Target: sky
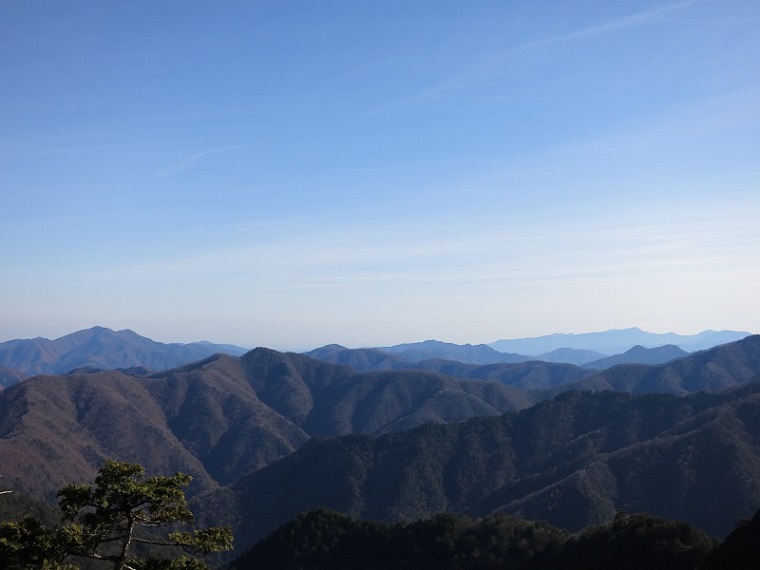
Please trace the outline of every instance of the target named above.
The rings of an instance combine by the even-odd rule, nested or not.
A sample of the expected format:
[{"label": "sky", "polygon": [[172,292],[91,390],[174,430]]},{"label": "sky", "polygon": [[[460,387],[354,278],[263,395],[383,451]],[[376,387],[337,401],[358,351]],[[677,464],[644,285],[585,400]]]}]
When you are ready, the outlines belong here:
[{"label": "sky", "polygon": [[5,0],[0,3],[0,339],[56,337],[94,325],[131,330],[163,342],[207,341],[302,351],[334,342],[348,347],[381,346],[432,339],[473,344],[554,333],[579,333],[637,326],[647,331],[692,334],[706,329],[760,332],[760,3],[750,0],[628,1],[347,1],[269,0],[227,1]]}]

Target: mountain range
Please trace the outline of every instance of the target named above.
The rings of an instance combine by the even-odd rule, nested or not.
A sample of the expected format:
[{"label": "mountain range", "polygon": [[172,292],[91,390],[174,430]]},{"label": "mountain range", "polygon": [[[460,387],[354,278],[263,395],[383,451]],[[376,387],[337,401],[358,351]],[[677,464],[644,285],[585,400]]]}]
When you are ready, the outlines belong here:
[{"label": "mountain range", "polygon": [[[377,369],[396,369],[427,360],[447,360],[477,365],[537,361],[573,364],[591,369],[601,369],[622,363],[656,364],[681,357],[692,351],[702,350],[744,338],[751,333],[735,331],[704,331],[696,335],[659,334],[646,332],[636,328],[574,335],[568,334],[557,334],[540,337],[497,341],[488,345],[461,345],[434,340],[383,347],[352,349],[333,344],[315,349],[304,354],[324,361],[348,364],[362,370]],[[499,351],[493,347],[505,347],[509,350]]]},{"label": "mountain range", "polygon": [[[554,348],[548,352],[519,354],[500,352],[488,345],[459,345],[433,340],[381,348],[349,349],[334,344],[310,351],[306,355],[328,362],[350,365],[358,371],[403,369],[427,360],[447,360],[476,365],[515,363],[537,361],[572,364],[589,368],[602,368],[618,363],[655,363],[682,355],[672,348],[669,353],[657,343],[665,338],[677,338],[682,346],[706,348],[743,337],[749,333],[730,331],[714,332],[709,330],[694,336],[658,335],[634,329],[582,335],[558,335],[493,343],[509,342],[527,349],[553,346],[564,341],[573,346]],[[0,343],[0,390],[24,378],[41,374],[63,374],[76,370],[124,370],[131,374],[147,375],[152,371],[166,370],[203,359],[217,353],[239,356],[248,351],[244,348],[227,344],[213,344],[205,341],[186,344],[157,342],[129,330],[114,331],[103,327],[93,327],[52,340],[43,338],[17,339]],[[615,345],[634,338],[642,340],[638,349],[630,350],[635,344],[626,345],[624,355],[593,351],[588,346]],[[656,350],[657,354],[646,351]]]},{"label": "mountain range", "polygon": [[63,374],[78,368],[116,369],[135,367],[144,367],[151,370],[164,370],[202,359],[216,353],[225,353],[237,356],[244,354],[248,349],[231,345],[210,343],[205,341],[187,344],[174,343],[166,344],[154,341],[129,330],[114,331],[103,327],[93,327],[52,340],[40,337],[32,339],[16,339],[0,343],[0,386],[8,386],[20,378],[43,374]]},{"label": "mountain range", "polygon": [[[497,361],[489,364],[480,364],[472,361],[484,359],[469,358],[466,351],[451,350],[448,343],[438,343],[438,341],[427,341],[429,347],[440,347],[439,352],[432,348],[423,352],[419,351],[392,353],[376,348],[349,349],[339,345],[328,345],[303,354],[325,362],[348,365],[358,371],[390,370],[399,369],[424,369],[437,370],[447,365],[475,367],[480,366],[490,366],[507,369],[516,364],[521,364],[531,368],[541,367],[550,368],[554,366],[567,367],[570,360],[574,367],[580,366],[587,370],[605,369],[619,363],[631,363],[650,364],[666,362],[690,354],[672,345],[648,349],[638,346],[631,349],[622,354],[607,357],[595,352],[570,349],[560,349],[535,358],[510,356],[506,362]],[[431,357],[423,360],[408,358],[423,355]],[[582,376],[584,372],[577,370],[577,375]]]},{"label": "mountain range", "polygon": [[652,348],[647,348],[637,345],[623,353],[594,360],[583,363],[582,367],[586,369],[605,369],[620,364],[627,364],[631,363],[642,364],[662,364],[688,355],[689,353],[674,345],[668,345]]},{"label": "mountain range", "polygon": [[550,396],[560,391],[573,390],[611,390],[636,393],[659,392],[684,395],[702,390],[718,391],[735,386],[757,376],[760,365],[760,335],[752,335],[743,339],[658,365],[651,366],[632,364],[617,365],[605,370],[594,373],[574,382],[570,382],[557,387],[544,395]]},{"label": "mountain range", "polygon": [[622,353],[637,345],[649,348],[672,344],[688,352],[702,350],[744,338],[752,333],[736,331],[717,331],[707,330],[694,335],[682,335],[674,333],[650,333],[635,327],[624,329],[590,333],[574,334],[559,333],[537,337],[499,340],[489,343],[490,347],[500,352],[509,352],[537,356],[559,349],[567,348],[572,349],[591,350],[607,355]]},{"label": "mountain range", "polygon": [[348,367],[324,363],[301,355],[258,348],[240,357],[219,354],[198,362],[145,377],[130,376],[117,370],[50,376],[41,375],[0,391],[0,465],[5,486],[49,498],[66,482],[88,479],[105,459],[114,457],[143,464],[149,471],[161,473],[180,471],[193,475],[193,492],[213,489],[287,455],[314,436],[360,433],[376,435],[415,427],[428,422],[456,422],[479,415],[495,415],[529,406],[534,401],[523,392],[495,381],[464,380],[430,372],[404,371],[357,373]]},{"label": "mountain range", "polygon": [[500,352],[485,344],[475,345],[468,344],[460,345],[434,340],[427,340],[422,342],[397,345],[378,349],[384,352],[400,356],[406,360],[414,362],[431,359],[441,358],[474,364],[515,363],[527,361],[529,357],[519,354],[512,354],[504,352]]},{"label": "mountain range", "polygon": [[[610,519],[619,508],[686,520],[714,534],[725,535],[734,521],[760,506],[760,423],[760,385],[750,381],[760,378],[760,335],[753,336],[656,366],[622,364],[596,373],[568,364],[532,362],[477,365],[438,360],[419,362],[416,369],[359,372],[346,365],[327,363],[303,355],[258,348],[239,357],[220,354],[187,365],[146,375],[131,375],[121,371],[82,371],[61,375],[40,375],[0,391],[0,469],[3,486],[50,501],[63,483],[88,481],[106,458],[139,462],[152,474],[185,472],[195,477],[189,492],[200,521],[206,524],[233,523],[242,550],[299,512],[322,504],[353,516],[407,521],[443,510],[478,515],[502,510],[572,529]],[[364,359],[383,358],[377,352],[363,351]],[[631,395],[614,391],[671,393]]]},{"label": "mountain range", "polygon": [[313,439],[284,459],[240,478],[230,486],[195,500],[194,505],[202,518],[227,512],[241,546],[251,545],[300,512],[323,506],[365,520],[410,521],[444,512],[481,516],[502,512],[547,522],[572,531],[611,520],[619,510],[649,513],[688,522],[716,536],[727,536],[738,519],[749,517],[760,507],[760,382],[755,382],[722,394],[696,394],[681,398],[663,394],[631,395],[612,392],[592,393],[567,393],[517,413],[477,418],[455,424],[430,424],[411,430],[374,437],[360,435]]}]

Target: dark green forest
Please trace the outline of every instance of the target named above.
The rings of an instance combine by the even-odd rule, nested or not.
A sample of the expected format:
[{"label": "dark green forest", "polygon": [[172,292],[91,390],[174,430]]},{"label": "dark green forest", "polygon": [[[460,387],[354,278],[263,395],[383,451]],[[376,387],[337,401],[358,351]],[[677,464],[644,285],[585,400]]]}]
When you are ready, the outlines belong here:
[{"label": "dark green forest", "polygon": [[241,544],[251,545],[296,514],[322,506],[362,519],[404,523],[445,512],[481,517],[493,513],[505,513],[546,522],[573,531],[612,520],[617,511],[647,512],[660,517],[685,521],[721,539],[729,534],[737,520],[752,516],[760,505],[760,383],[752,383],[733,390],[714,394],[702,393],[682,397],[662,394],[634,395],[611,392],[591,393],[569,392],[518,413],[473,419],[450,425],[430,424],[413,430],[377,437],[354,435],[337,438],[313,438],[287,458],[244,476],[222,490],[193,500],[199,514],[225,512],[231,515],[224,523],[234,525]]},{"label": "dark green forest", "polygon": [[760,512],[750,521],[740,521],[735,531],[722,543],[690,525],[645,514],[618,513],[611,523],[589,527],[580,533],[572,534],[540,521],[530,521],[506,515],[498,515],[475,519],[447,514],[407,524],[393,524],[356,520],[327,509],[317,509],[298,516],[230,565],[229,570],[282,569],[305,570],[399,570],[423,568],[441,570],[486,570],[509,569],[536,570],[679,570],[758,569],[760,562]]}]

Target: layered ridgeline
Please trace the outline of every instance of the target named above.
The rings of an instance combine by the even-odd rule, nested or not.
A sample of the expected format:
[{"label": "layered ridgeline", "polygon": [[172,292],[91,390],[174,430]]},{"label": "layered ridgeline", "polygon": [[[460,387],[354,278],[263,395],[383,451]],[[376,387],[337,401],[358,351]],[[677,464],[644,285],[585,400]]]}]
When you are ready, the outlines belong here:
[{"label": "layered ridgeline", "polygon": [[661,364],[687,356],[689,353],[674,345],[668,345],[652,348],[647,348],[637,345],[623,353],[584,363],[582,367],[588,369],[606,369],[616,365],[632,363],[641,364]]},{"label": "layered ridgeline", "polygon": [[[537,361],[572,364],[591,369],[603,369],[622,363],[658,364],[682,357],[695,350],[704,350],[747,337],[751,333],[735,331],[707,331],[694,335],[686,335],[650,333],[634,328],[583,334],[558,334],[532,338],[496,341],[490,345],[461,345],[434,340],[403,344],[380,348],[350,349],[334,344],[315,349],[304,354],[311,357],[328,362],[346,364],[363,371],[405,368],[428,361],[444,360],[476,365],[503,364],[512,364]],[[511,347],[519,350],[511,352],[497,350],[493,347]]]},{"label": "layered ridgeline", "polygon": [[[566,385],[587,389],[649,389],[660,392],[724,388],[760,376],[760,336],[754,336],[694,355],[664,366],[619,366],[574,385],[575,376],[586,373],[574,366],[532,363],[479,366],[440,362],[434,368],[465,379],[424,371],[389,371],[361,374],[347,367],[327,364],[302,356],[257,348],[241,358],[219,355],[191,365],[140,378],[117,371],[37,377],[0,392],[0,448],[6,485],[47,497],[64,483],[90,478],[97,466],[110,457],[142,463],[152,472],[186,471],[195,477],[195,490],[208,490],[287,455],[314,435],[379,434],[411,428],[427,422],[454,422],[471,417],[522,409]],[[640,378],[647,382],[619,383],[616,379]],[[517,387],[533,390],[527,395]]]},{"label": "layered ridgeline", "polygon": [[[375,348],[350,349],[337,345],[328,345],[306,353],[307,356],[327,362],[347,365],[359,371],[389,370],[396,369],[423,369],[436,370],[448,363],[454,363],[471,367],[482,366],[505,369],[518,363],[531,366],[534,370],[542,365],[546,370],[566,368],[570,364],[589,370],[605,369],[618,364],[632,363],[641,364],[659,364],[683,357],[690,354],[673,345],[651,348],[636,346],[623,353],[611,356],[605,356],[595,352],[570,349],[561,349],[535,358],[523,357],[483,364],[467,357],[467,352],[458,355],[447,350],[436,356],[431,352],[426,359],[418,360],[410,359]],[[584,372],[576,371],[576,376],[582,376]]]},{"label": "layered ridgeline", "polygon": [[[402,369],[425,360],[447,360],[479,365],[540,361],[588,365],[597,369],[625,362],[653,364],[678,357],[677,346],[667,350],[662,346],[667,340],[688,350],[707,348],[744,337],[749,333],[730,331],[708,331],[690,336],[653,334],[635,329],[576,335],[552,335],[530,339],[517,339],[513,341],[498,341],[489,345],[459,345],[432,340],[377,349],[350,350],[337,345],[330,345],[308,352],[308,356],[331,363],[348,364],[358,371]],[[0,343],[0,388],[8,386],[26,377],[42,374],[62,374],[78,369],[96,369],[165,370],[221,353],[241,356],[247,349],[232,345],[200,342],[186,344],[157,342],[129,330],[114,331],[103,327],[94,327],[51,340],[46,338],[16,339]],[[527,349],[526,354],[508,353],[495,350],[493,346],[506,342]],[[611,348],[627,342],[624,354],[594,352],[583,346]],[[554,347],[551,351],[529,352],[534,349]],[[568,342],[568,347],[556,348],[564,342]]]},{"label": "layered ridgeline", "polygon": [[89,480],[106,458],[141,463],[152,473],[186,472],[194,477],[192,492],[207,491],[291,453],[312,436],[356,433],[379,434],[413,427],[429,422],[455,422],[475,416],[495,415],[529,406],[532,402],[524,393],[497,382],[464,380],[426,372],[398,371],[361,374],[347,367],[328,364],[295,354],[286,354],[259,348],[239,358],[223,354],[183,367],[139,378],[115,371],[34,377],[0,392],[0,452],[3,485],[50,499],[55,491],[68,482]]},{"label": "layered ridgeline", "polygon": [[511,352],[536,356],[560,349],[590,350],[607,355],[622,353],[637,345],[649,348],[653,348],[666,345],[675,345],[688,352],[708,349],[718,345],[740,340],[752,333],[739,331],[717,331],[707,330],[694,335],[682,335],[674,333],[651,333],[634,327],[632,328],[589,333],[573,334],[561,333],[529,338],[511,339],[504,339],[493,342],[487,345],[500,352]]},{"label": "layered ridgeline", "polygon": [[229,487],[199,501],[194,509],[214,518],[221,512],[231,512],[238,545],[245,549],[300,512],[324,506],[363,520],[408,521],[446,512],[479,516],[502,512],[545,521],[571,531],[613,519],[617,511],[644,512],[688,522],[714,535],[726,536],[738,519],[751,516],[760,506],[760,383],[754,382],[723,393],[701,393],[683,397],[662,394],[634,395],[610,392],[564,394],[517,413],[473,419],[453,425],[429,425],[376,438],[361,435],[313,439],[287,458],[241,478]]},{"label": "layered ridgeline", "polygon": [[385,347],[380,350],[414,361],[440,358],[476,364],[513,363],[531,360],[557,361],[581,364],[607,356],[623,353],[636,346],[655,348],[667,345],[675,345],[687,352],[707,349],[744,338],[751,333],[739,331],[705,331],[692,335],[682,335],[674,333],[652,333],[635,328],[590,333],[574,334],[553,334],[540,337],[498,340],[487,345],[458,345],[431,340]]},{"label": "layered ridgeline", "polygon": [[387,353],[379,349],[350,349],[337,345],[329,345],[307,353],[307,356],[326,362],[346,365],[359,371],[400,370],[418,370],[445,374],[463,378],[486,380],[495,380],[522,390],[548,388],[564,383],[582,379],[592,372],[570,364],[536,361],[518,360],[519,363],[503,363],[479,364],[451,359],[437,358],[418,361],[411,361],[395,354]]},{"label": "layered ridgeline", "polygon": [[63,374],[78,368],[117,369],[123,368],[142,367],[152,370],[165,370],[206,358],[216,353],[223,353],[239,356],[245,353],[247,349],[233,345],[199,342],[186,344],[157,342],[129,330],[114,331],[103,327],[94,327],[51,340],[46,338],[18,339],[0,343],[0,381],[9,386],[14,379],[2,373],[2,367],[14,371],[20,378],[41,374]]},{"label": "layered ridgeline", "polygon": [[570,382],[544,393],[548,396],[564,390],[612,390],[637,393],[660,392],[678,394],[685,394],[703,390],[721,390],[741,383],[758,375],[760,368],[760,335],[752,335],[743,339],[658,365],[650,366],[624,364],[588,376],[575,382]]},{"label": "layered ridgeline", "polygon": [[536,400],[546,399],[566,390],[614,390],[626,392],[660,392],[682,394],[704,390],[720,390],[749,380],[760,374],[760,335],[750,335],[741,340],[685,356],[676,346],[651,349],[636,347],[627,352],[654,362],[665,360],[661,365],[619,364],[603,371],[590,370],[570,364],[535,361],[512,364],[504,363],[477,365],[441,359],[426,360],[414,363],[375,349],[347,349],[333,345],[314,352],[314,357],[343,363],[358,369],[424,370],[469,379],[495,380],[527,392]]},{"label": "layered ridgeline", "polygon": [[[65,483],[89,480],[106,457],[141,463],[153,474],[187,473],[195,477],[189,494],[205,496],[193,510],[214,525],[233,522],[242,549],[300,512],[322,504],[356,516],[394,520],[412,519],[447,510],[478,515],[502,510],[572,528],[611,518],[618,508],[677,518],[720,535],[757,503],[759,418],[757,386],[751,385],[723,394],[633,396],[608,391],[620,370],[647,370],[645,377],[660,380],[642,386],[683,391],[739,385],[760,376],[760,336],[754,336],[661,366],[611,368],[602,393],[569,393],[526,409],[534,400],[503,381],[463,379],[422,370],[363,372],[297,355],[257,348],[240,358],[222,355],[169,371],[140,378],[116,371],[35,377],[0,392],[0,448],[2,487],[49,499]],[[485,378],[483,370],[503,372],[501,366],[530,367],[524,364],[469,367],[469,374]],[[340,434],[367,434],[334,439]]]}]

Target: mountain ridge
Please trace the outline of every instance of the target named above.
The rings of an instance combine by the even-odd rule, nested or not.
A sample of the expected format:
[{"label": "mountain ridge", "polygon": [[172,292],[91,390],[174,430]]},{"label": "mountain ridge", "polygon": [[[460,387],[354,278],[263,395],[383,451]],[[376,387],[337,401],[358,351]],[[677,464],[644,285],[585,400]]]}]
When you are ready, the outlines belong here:
[{"label": "mountain ridge", "polygon": [[523,362],[530,359],[520,354],[514,354],[496,350],[485,344],[474,345],[468,344],[460,345],[432,339],[415,343],[409,343],[379,348],[377,349],[384,352],[400,356],[409,361],[419,361],[440,358],[475,364],[514,363]]},{"label": "mountain ridge", "polygon": [[[433,340],[398,345],[382,348],[350,349],[336,345],[329,345],[305,353],[321,360],[358,365],[358,353],[348,356],[345,350],[363,350],[361,369],[399,369],[404,361],[415,362],[436,359],[452,360],[472,364],[518,363],[539,360],[570,363],[580,365],[599,359],[602,355],[617,354],[628,350],[637,344],[649,348],[666,344],[677,344],[688,351],[710,347],[744,337],[750,333],[731,331],[704,331],[695,335],[684,335],[647,333],[635,328],[595,333],[557,334],[531,338],[496,341],[490,344],[462,345]],[[87,367],[109,370],[141,367],[152,370],[165,370],[202,359],[218,352],[241,356],[247,349],[228,344],[215,344],[205,341],[166,344],[144,337],[129,329],[114,331],[99,325],[51,340],[41,337],[11,340],[0,343],[0,388],[13,384],[21,378],[42,374],[60,374]],[[593,344],[611,335],[618,339],[613,343],[607,342],[606,350],[589,351]],[[611,350],[609,345],[622,343],[622,334],[629,342],[619,350]],[[495,350],[495,346],[505,344],[527,350]]]},{"label": "mountain ridge", "polygon": [[540,355],[557,349],[568,348],[590,350],[610,355],[624,352],[636,345],[651,348],[668,344],[673,344],[688,352],[710,348],[746,337],[753,333],[741,331],[720,331],[706,330],[693,335],[682,335],[675,333],[652,333],[644,331],[637,327],[624,329],[613,329],[606,331],[586,333],[557,333],[536,337],[529,337],[514,339],[501,339],[487,344],[499,352],[513,352],[529,355]]},{"label": "mountain ridge", "polygon": [[218,352],[242,355],[247,349],[230,345],[218,345],[204,341],[186,344],[178,343],[161,343],[140,335],[129,329],[114,331],[104,327],[97,326],[71,333],[53,340],[40,337],[32,339],[16,339],[0,343],[0,365],[20,372],[27,376],[42,374],[62,374],[78,368],[92,367],[109,370],[143,366],[152,370],[169,369],[186,363],[200,360]]},{"label": "mountain ridge", "polygon": [[413,427],[430,422],[456,422],[477,415],[496,415],[533,404],[533,400],[522,392],[494,381],[465,380],[425,371],[398,371],[358,373],[346,366],[327,364],[301,355],[258,348],[241,357],[220,354],[177,368],[137,378],[114,370],[29,378],[0,392],[0,454],[5,484],[49,498],[59,487],[71,481],[88,480],[105,459],[114,457],[143,464],[151,472],[185,471],[194,477],[193,493],[229,483],[244,472],[264,466],[291,453],[313,436],[355,433],[380,434]]},{"label": "mountain ridge", "polygon": [[640,345],[636,345],[624,353],[601,358],[584,363],[580,366],[585,369],[606,369],[618,364],[662,364],[683,357],[688,356],[690,353],[683,350],[679,347],[675,345],[665,345],[653,348],[646,348]]},{"label": "mountain ridge", "polygon": [[334,347],[310,352],[314,357],[345,364],[357,370],[429,370],[461,378],[496,380],[505,384],[528,392],[537,400],[548,398],[567,390],[617,390],[627,392],[668,392],[680,394],[706,389],[716,390],[747,381],[760,372],[760,335],[750,335],[738,341],[689,354],[672,345],[650,349],[634,347],[626,353],[603,359],[595,365],[610,367],[598,369],[570,364],[534,360],[515,364],[505,363],[481,365],[443,359],[434,359],[412,362],[395,355],[386,354],[377,349],[349,349]]},{"label": "mountain ridge", "polygon": [[[663,357],[631,353],[632,348],[639,346],[647,350],[660,349],[664,346],[675,346],[685,353],[707,349],[750,336],[749,332],[735,331],[703,331],[694,335],[680,335],[673,333],[650,333],[636,328],[591,333],[571,334],[559,333],[537,337],[510,340],[504,339],[488,344],[456,344],[432,339],[424,341],[383,347],[368,347],[351,349],[335,344],[326,345],[303,353],[323,361],[349,364],[363,370],[376,369],[402,368],[405,362],[416,363],[428,360],[448,360],[471,364],[519,363],[537,361],[574,364],[580,366],[608,357],[613,358],[628,353],[626,359],[620,358],[610,361],[615,363],[628,362],[650,363],[661,362]],[[674,352],[673,358],[684,355]]]},{"label": "mountain ridge", "polygon": [[760,374],[760,335],[750,335],[740,340],[697,352],[658,365],[620,364],[604,370],[598,371],[579,380],[567,383],[549,390],[543,396],[550,397],[562,391],[573,390],[611,390],[634,393],[661,392],[681,395],[702,390],[723,390],[746,382]]},{"label": "mountain ridge", "polygon": [[760,506],[760,382],[756,381],[723,393],[688,395],[569,392],[525,410],[494,417],[478,417],[456,424],[429,425],[376,437],[361,435],[312,439],[293,454],[195,502],[202,517],[222,504],[240,506],[223,522],[234,524],[239,545],[243,550],[298,513],[323,506],[363,520],[410,521],[444,512],[481,516],[499,512],[543,521],[572,531],[611,520],[620,509],[682,520],[721,537],[729,533],[737,519],[751,516]]},{"label": "mountain ridge", "polygon": [[[528,394],[513,387],[563,379],[548,373],[548,363],[473,365],[447,361],[425,361],[433,370],[382,370],[365,373],[298,354],[257,348],[240,357],[219,354],[173,369],[135,378],[120,371],[97,371],[31,378],[0,392],[0,454],[5,485],[49,500],[62,484],[89,480],[105,458],[139,462],[151,473],[187,472],[195,478],[189,492],[199,517],[217,517],[208,524],[235,524],[241,547],[295,514],[321,504],[355,516],[404,521],[447,510],[476,515],[502,510],[570,528],[606,520],[621,508],[689,520],[710,532],[723,533],[729,517],[744,516],[735,507],[748,497],[760,504],[760,422],[760,385],[747,383],[760,376],[760,335],[755,335],[659,366],[621,365],[572,382],[572,375],[588,373],[573,365],[553,364],[552,369],[567,371],[564,383]],[[684,394],[628,394],[609,390],[619,378],[636,380],[640,376],[648,381],[621,385],[625,388]],[[531,406],[536,401],[572,385],[575,389]],[[687,391],[732,388],[728,391],[687,395]],[[453,372],[481,377],[469,380],[454,377]]]}]

